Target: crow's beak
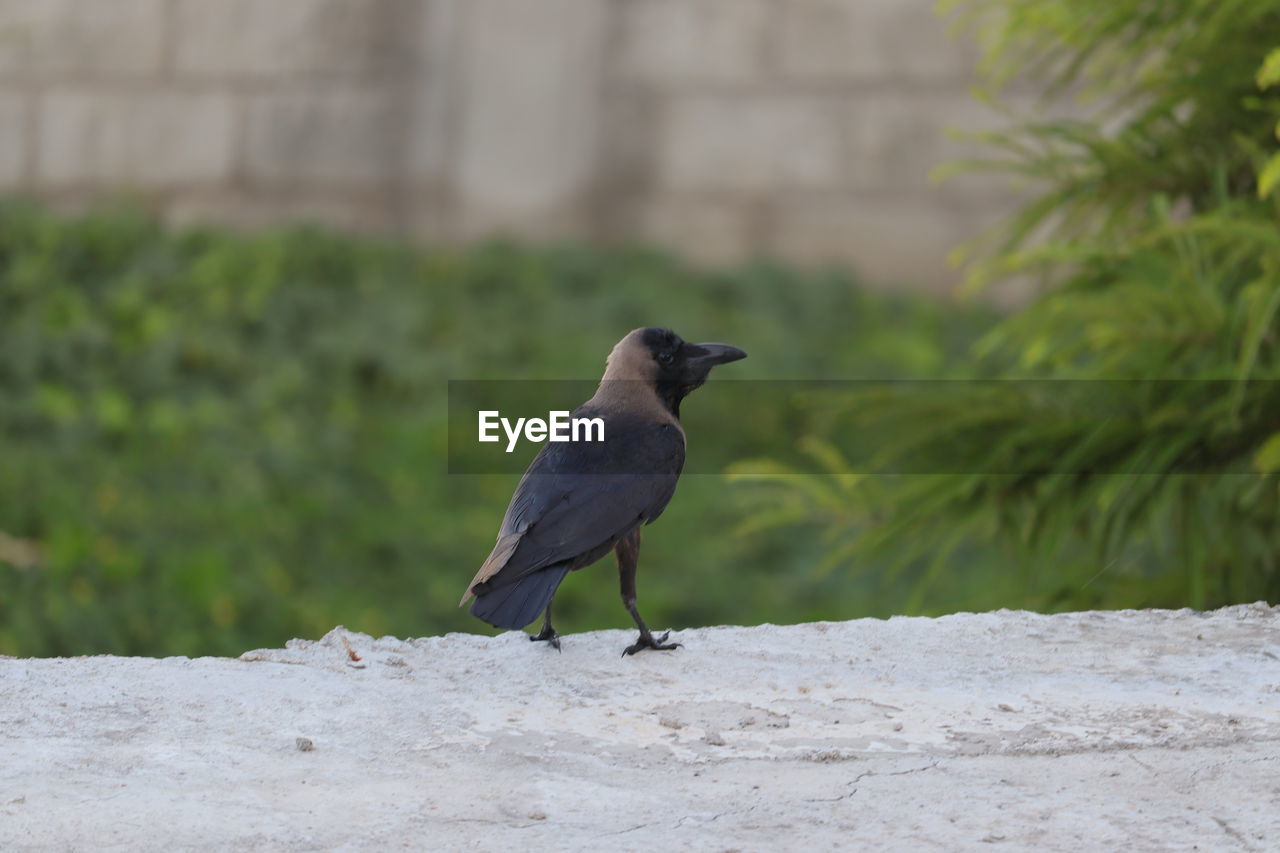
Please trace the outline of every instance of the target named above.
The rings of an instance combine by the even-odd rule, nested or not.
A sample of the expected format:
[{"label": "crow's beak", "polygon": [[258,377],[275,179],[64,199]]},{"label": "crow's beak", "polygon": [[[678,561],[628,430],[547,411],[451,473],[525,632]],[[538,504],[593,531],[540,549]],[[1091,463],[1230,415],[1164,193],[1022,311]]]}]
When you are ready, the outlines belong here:
[{"label": "crow's beak", "polygon": [[687,359],[687,364],[694,369],[709,371],[712,367],[746,358],[747,354],[742,350],[732,346],[715,343],[694,344],[693,351]]}]

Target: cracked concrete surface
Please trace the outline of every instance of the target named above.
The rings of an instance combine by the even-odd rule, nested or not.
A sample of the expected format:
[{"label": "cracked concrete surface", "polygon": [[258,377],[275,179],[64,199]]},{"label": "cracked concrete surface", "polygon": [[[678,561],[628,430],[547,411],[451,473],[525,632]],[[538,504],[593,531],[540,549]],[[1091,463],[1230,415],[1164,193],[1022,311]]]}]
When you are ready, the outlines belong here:
[{"label": "cracked concrete surface", "polygon": [[405,641],[334,630],[320,640],[247,653],[239,659],[0,659],[0,850],[341,849],[736,850],[821,849],[946,850],[1273,850],[1280,835],[1280,609],[1257,603],[1214,611],[1131,611],[1045,615],[1017,612],[679,631],[680,651],[619,657],[632,632],[567,635],[561,655],[514,632],[493,638],[459,634]]}]

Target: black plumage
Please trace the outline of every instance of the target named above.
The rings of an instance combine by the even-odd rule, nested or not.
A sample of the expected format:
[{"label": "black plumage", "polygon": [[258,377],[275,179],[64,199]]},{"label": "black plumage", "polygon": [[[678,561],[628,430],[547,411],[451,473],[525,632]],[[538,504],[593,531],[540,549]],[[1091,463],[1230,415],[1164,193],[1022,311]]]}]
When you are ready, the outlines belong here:
[{"label": "black plumage", "polygon": [[594,397],[574,412],[572,417],[599,418],[604,422],[604,441],[549,443],[537,454],[518,486],[503,519],[496,546],[469,586],[462,604],[474,593],[473,614],[498,628],[523,628],[545,610],[546,618],[538,638],[559,648],[559,641],[551,622],[551,600],[567,572],[593,564],[611,550],[617,552],[623,601],[640,631],[640,639],[625,652],[676,647],[651,634],[635,607],[635,577],[640,527],[657,519],[673,495],[685,458],[685,437],[678,416],[682,398],[704,382],[712,366],[746,357],[740,349],[717,344],[688,344],[667,329],[637,329],[624,338],[610,354],[604,377]]}]

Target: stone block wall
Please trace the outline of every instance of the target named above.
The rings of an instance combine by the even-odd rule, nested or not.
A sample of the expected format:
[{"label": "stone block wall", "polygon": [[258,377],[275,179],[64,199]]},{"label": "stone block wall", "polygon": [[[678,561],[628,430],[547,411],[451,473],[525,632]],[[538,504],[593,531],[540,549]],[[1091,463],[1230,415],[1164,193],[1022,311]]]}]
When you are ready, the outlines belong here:
[{"label": "stone block wall", "polygon": [[52,0],[0,0],[0,188],[74,205],[120,190],[144,196],[175,221],[220,221],[249,227],[296,218],[431,241],[467,241],[505,232],[533,239],[655,242],[705,262],[728,262],[763,253],[806,264],[848,263],[878,282],[938,289],[956,279],[943,261],[946,251],[1008,208],[1010,193],[994,182],[972,181],[937,187],[927,177],[935,165],[965,152],[943,130],[988,125],[992,119],[967,94],[976,58],[968,42],[949,39],[927,0]]}]

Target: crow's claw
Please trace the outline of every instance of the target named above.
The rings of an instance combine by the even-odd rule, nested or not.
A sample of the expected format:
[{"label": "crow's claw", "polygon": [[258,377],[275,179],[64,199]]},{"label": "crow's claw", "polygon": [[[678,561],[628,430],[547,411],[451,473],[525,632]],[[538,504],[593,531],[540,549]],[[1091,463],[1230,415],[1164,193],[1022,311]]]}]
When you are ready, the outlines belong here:
[{"label": "crow's claw", "polygon": [[554,648],[558,651],[562,651],[559,635],[553,630],[544,629],[539,635],[529,635],[529,641],[543,641],[547,642],[549,646]]},{"label": "crow's claw", "polygon": [[660,636],[656,638],[646,631],[641,633],[636,643],[626,648],[622,656],[629,656],[646,649],[659,650],[671,650],[681,647],[682,643],[665,643],[669,636],[670,631],[665,632]]}]

